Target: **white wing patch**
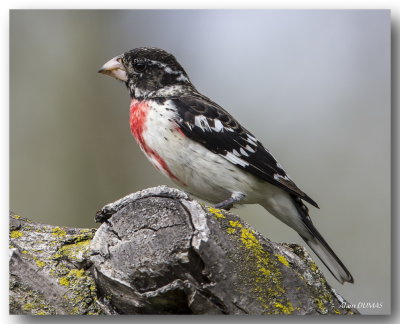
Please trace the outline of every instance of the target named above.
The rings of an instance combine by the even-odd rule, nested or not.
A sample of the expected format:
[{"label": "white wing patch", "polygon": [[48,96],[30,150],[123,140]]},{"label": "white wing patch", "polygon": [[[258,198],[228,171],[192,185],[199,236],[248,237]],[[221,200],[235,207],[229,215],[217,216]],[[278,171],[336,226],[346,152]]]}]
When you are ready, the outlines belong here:
[{"label": "white wing patch", "polygon": [[217,132],[222,132],[224,131],[224,127],[221,121],[217,119],[214,120],[214,125],[215,125],[212,129]]},{"label": "white wing patch", "polygon": [[211,128],[208,123],[207,118],[203,115],[197,115],[194,120],[195,125],[199,127],[203,131],[211,131]]},{"label": "white wing patch", "polygon": [[226,130],[233,132],[231,131],[234,131],[230,128],[226,128],[219,119],[213,119],[214,125],[212,128],[209,123],[207,118],[203,115],[196,115],[194,121],[195,126],[198,126],[203,131],[209,132],[213,131],[218,132],[223,132]]},{"label": "white wing patch", "polygon": [[249,152],[251,153],[255,153],[256,152],[250,145],[246,145],[245,149]]},{"label": "white wing patch", "polygon": [[287,175],[283,176],[279,174],[275,173],[274,175],[274,179],[278,181],[281,179],[288,181],[291,181],[289,177]]},{"label": "white wing patch", "polygon": [[248,134],[247,135],[247,142],[252,145],[255,146],[257,146],[257,139],[254,137]]},{"label": "white wing patch", "polygon": [[234,155],[240,157],[241,156],[239,152],[235,149],[233,149],[232,152]]},{"label": "white wing patch", "polygon": [[240,153],[245,156],[247,157],[250,155],[242,148],[240,148]]},{"label": "white wing patch", "polygon": [[241,165],[239,166],[245,167],[249,165],[249,163],[236,156],[230,152],[227,152],[225,156],[224,156],[227,160],[236,165]]}]

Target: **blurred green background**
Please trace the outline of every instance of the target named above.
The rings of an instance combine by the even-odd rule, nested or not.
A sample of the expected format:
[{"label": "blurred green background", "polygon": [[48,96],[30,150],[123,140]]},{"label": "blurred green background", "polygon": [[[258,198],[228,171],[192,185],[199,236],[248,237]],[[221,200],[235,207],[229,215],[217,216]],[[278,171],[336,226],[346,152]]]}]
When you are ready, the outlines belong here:
[{"label": "blurred green background", "polygon": [[[95,212],[107,203],[144,188],[165,184],[174,186],[149,164],[131,136],[128,123],[129,95],[123,84],[97,73],[103,63],[126,50],[142,46],[160,47],[174,54],[190,76],[197,89],[225,107],[259,138],[285,168],[300,188],[317,201],[321,209],[309,208],[315,224],[353,274],[356,284],[343,286],[337,283],[321,263],[317,260],[332,286],[352,303],[365,302],[382,302],[382,309],[360,309],[361,313],[382,314],[390,312],[390,12],[381,10],[299,11],[217,11],[213,10],[91,11],[14,11],[10,12],[10,183],[10,207],[15,212],[39,222],[76,227],[96,227],[93,219]],[[296,233],[275,219],[259,206],[245,206],[235,211],[258,230],[274,241],[303,243]]]}]

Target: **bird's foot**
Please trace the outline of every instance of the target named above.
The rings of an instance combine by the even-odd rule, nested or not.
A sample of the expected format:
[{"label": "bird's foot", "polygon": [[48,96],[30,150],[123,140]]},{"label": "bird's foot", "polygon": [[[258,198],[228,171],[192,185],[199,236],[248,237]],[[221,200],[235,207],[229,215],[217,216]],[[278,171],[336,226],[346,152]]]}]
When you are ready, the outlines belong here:
[{"label": "bird's foot", "polygon": [[244,194],[240,192],[234,192],[230,198],[219,203],[215,205],[215,208],[219,209],[223,209],[228,211],[232,208],[234,204],[245,198],[245,194]]}]

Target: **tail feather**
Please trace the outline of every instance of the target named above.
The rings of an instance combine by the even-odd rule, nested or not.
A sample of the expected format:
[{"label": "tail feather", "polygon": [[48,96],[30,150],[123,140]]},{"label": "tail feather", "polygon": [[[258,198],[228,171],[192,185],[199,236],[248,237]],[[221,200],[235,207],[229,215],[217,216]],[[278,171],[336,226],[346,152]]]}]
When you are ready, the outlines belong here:
[{"label": "tail feather", "polygon": [[302,198],[294,195],[281,192],[281,195],[277,194],[272,199],[270,198],[261,204],[266,209],[273,215],[296,231],[303,239],[325,265],[335,278],[342,284],[345,282],[353,283],[354,279],[348,270],[314,226],[308,212],[307,206],[303,203]]},{"label": "tail feather", "polygon": [[325,265],[332,274],[339,282],[343,284],[344,282],[355,283],[353,278],[349,271],[341,261],[336,255],[327,243],[314,227],[312,233],[314,238],[310,239],[301,236],[303,239]]},{"label": "tail feather", "polygon": [[307,233],[300,234],[299,230],[298,233],[325,265],[332,274],[339,282],[343,284],[345,282],[354,283],[354,280],[350,272],[337,256],[313,224],[308,214],[308,209],[299,198],[292,197],[294,203],[298,211],[307,230]]}]

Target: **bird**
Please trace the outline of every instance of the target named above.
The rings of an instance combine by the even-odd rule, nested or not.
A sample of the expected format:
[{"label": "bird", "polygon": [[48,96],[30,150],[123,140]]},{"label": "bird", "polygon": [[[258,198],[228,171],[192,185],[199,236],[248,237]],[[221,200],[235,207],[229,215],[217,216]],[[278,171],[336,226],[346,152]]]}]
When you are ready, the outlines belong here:
[{"label": "bird", "polygon": [[352,275],[318,231],[311,220],[306,202],[317,208],[318,204],[298,187],[265,146],[249,131],[238,122],[229,112],[197,90],[190,80],[188,75],[175,56],[162,49],[151,47],[139,47],[123,53],[106,62],[98,72],[115,78],[125,84],[130,94],[130,129],[139,146],[153,166],[179,186],[189,193],[213,204],[216,208],[228,210],[233,207],[242,204],[259,204],[271,214],[296,231],[321,260],[336,279],[341,283],[354,283]]}]

